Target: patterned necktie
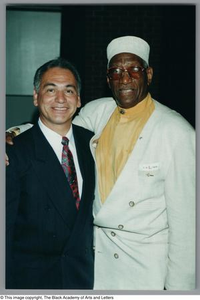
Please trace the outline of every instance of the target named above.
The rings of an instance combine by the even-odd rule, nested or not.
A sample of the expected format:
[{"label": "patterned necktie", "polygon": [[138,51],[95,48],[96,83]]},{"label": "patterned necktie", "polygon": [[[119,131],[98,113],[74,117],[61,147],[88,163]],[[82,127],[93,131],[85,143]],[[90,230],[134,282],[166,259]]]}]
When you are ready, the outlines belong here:
[{"label": "patterned necktie", "polygon": [[68,145],[69,143],[69,141],[67,137],[62,137],[63,150],[62,151],[62,166],[69,183],[70,186],[72,190],[73,195],[76,200],[76,205],[77,209],[79,209],[80,199],[78,188],[77,176],[76,173],[73,157]]}]

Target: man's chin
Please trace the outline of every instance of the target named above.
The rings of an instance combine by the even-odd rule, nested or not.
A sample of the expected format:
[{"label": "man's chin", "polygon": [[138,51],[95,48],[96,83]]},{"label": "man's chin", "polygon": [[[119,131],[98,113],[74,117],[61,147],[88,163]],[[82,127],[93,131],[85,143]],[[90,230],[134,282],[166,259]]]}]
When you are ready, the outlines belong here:
[{"label": "man's chin", "polygon": [[121,101],[116,101],[117,105],[121,107],[121,108],[128,109],[129,109],[135,106],[140,102],[136,100],[135,101],[131,100],[132,101],[128,100],[123,101],[125,100]]}]

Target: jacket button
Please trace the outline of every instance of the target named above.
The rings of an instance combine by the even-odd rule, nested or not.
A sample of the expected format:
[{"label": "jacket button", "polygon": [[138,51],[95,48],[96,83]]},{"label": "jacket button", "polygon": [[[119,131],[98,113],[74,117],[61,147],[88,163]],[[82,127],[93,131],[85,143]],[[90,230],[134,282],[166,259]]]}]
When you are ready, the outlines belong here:
[{"label": "jacket button", "polygon": [[98,144],[98,140],[94,140],[92,143],[92,145],[95,149],[96,148]]},{"label": "jacket button", "polygon": [[111,235],[114,236],[117,234],[115,232],[111,232]]},{"label": "jacket button", "polygon": [[118,225],[119,230],[120,229],[123,229],[125,227],[122,225]]},{"label": "jacket button", "polygon": [[129,204],[130,207],[132,207],[136,204],[132,201],[130,201]]},{"label": "jacket button", "polygon": [[119,257],[120,256],[116,253],[115,252],[114,256],[117,260]]}]

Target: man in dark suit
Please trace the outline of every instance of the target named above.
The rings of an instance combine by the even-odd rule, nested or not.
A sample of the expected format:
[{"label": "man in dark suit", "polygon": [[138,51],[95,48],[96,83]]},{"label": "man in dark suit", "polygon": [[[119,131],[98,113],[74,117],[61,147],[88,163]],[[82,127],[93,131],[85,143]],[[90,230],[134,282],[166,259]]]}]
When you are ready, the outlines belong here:
[{"label": "man in dark suit", "polygon": [[[7,152],[9,156],[10,163],[6,170],[6,289],[93,289],[93,226],[92,207],[94,196],[94,170],[93,159],[90,152],[89,143],[93,133],[76,125],[72,125],[72,120],[77,108],[81,106],[80,97],[81,84],[79,75],[74,66],[64,59],[59,58],[46,63],[37,70],[34,79],[34,105],[38,106],[40,115],[38,123],[29,130],[15,138],[14,146],[7,145]],[[62,167],[62,152],[63,146],[61,142],[63,136],[69,138],[69,147],[73,156],[77,176],[79,197],[78,206]]]}]

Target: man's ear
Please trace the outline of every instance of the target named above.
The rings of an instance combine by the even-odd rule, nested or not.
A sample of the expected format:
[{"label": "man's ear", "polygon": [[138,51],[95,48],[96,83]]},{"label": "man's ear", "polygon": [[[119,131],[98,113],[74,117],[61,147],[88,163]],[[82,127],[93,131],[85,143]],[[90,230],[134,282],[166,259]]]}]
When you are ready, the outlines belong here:
[{"label": "man's ear", "polygon": [[33,95],[33,102],[34,106],[36,106],[37,108],[38,104],[38,94],[34,88]]},{"label": "man's ear", "polygon": [[80,108],[81,106],[81,99],[79,95],[78,97],[77,108]]},{"label": "man's ear", "polygon": [[152,67],[148,67],[146,70],[147,76],[147,84],[150,85],[152,81],[153,75],[153,68]]},{"label": "man's ear", "polygon": [[110,84],[110,80],[107,75],[107,83],[109,87],[110,88],[111,88]]}]

